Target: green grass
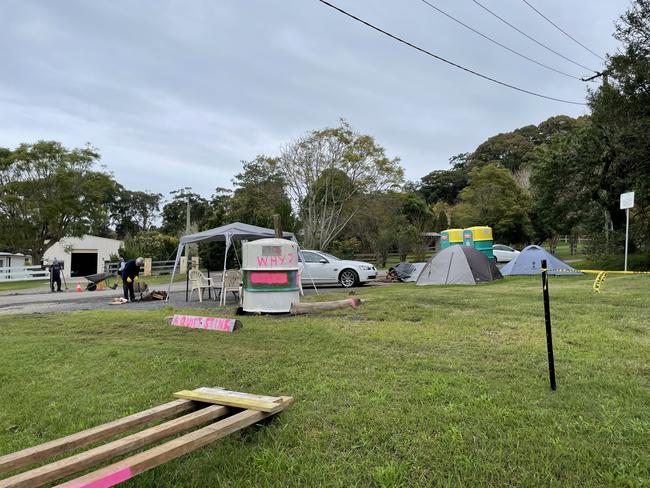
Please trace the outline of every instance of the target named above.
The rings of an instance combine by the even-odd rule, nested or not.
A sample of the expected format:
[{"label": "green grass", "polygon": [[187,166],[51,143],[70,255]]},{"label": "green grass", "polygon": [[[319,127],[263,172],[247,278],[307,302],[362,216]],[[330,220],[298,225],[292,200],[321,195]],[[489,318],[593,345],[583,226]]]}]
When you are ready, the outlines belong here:
[{"label": "green grass", "polygon": [[[307,317],[243,317],[244,328],[233,335],[170,327],[163,320],[170,310],[138,312],[125,308],[110,311],[2,318],[0,330],[0,454],[11,452],[169,401],[172,392],[211,384],[241,391],[295,396],[295,403],[271,421],[253,427],[134,478],[127,486],[139,487],[274,486],[410,486],[650,486],[650,326],[648,319],[648,276],[610,276],[601,295],[593,294],[590,277],[553,277],[550,282],[558,390],[549,391],[540,279],[535,277],[514,278],[474,287],[416,287],[410,284],[360,289],[357,294],[369,300],[358,309]],[[341,298],[341,293],[318,298]]]},{"label": "green grass", "polygon": [[49,281],[47,280],[36,280],[32,281],[8,281],[0,282],[0,291],[8,291],[30,289],[41,287],[48,287]]},{"label": "green grass", "polygon": [[[141,277],[140,279],[144,281],[148,284],[151,285],[168,284],[171,279],[171,275],[157,275],[153,276]],[[174,277],[174,282],[185,281],[186,279],[186,274],[176,274]]]}]

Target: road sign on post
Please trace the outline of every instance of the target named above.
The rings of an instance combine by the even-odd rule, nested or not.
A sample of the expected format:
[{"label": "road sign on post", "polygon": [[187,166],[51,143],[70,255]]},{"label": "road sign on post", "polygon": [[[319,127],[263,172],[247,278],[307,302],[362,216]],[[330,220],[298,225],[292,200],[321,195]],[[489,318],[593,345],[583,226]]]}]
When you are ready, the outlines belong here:
[{"label": "road sign on post", "polygon": [[629,209],[634,207],[634,192],[628,192],[620,195],[620,209],[625,209],[626,213],[626,223],[625,246],[625,252],[624,271],[627,271],[628,244],[629,228]]}]

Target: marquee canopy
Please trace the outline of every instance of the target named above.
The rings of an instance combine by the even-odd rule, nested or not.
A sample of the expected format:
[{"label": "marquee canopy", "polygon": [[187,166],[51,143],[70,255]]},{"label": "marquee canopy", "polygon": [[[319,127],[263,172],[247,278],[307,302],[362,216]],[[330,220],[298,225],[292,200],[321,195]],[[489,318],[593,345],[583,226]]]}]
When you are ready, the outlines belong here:
[{"label": "marquee canopy", "polygon": [[[201,242],[225,242],[224,271],[222,275],[222,290],[225,277],[228,250],[234,241],[254,240],[258,239],[275,237],[275,230],[238,222],[230,224],[181,237],[176,257],[168,292],[168,300],[170,295],[172,283],[185,246],[191,244]],[[287,232],[283,232],[283,237],[290,240],[297,242],[293,233]],[[225,305],[225,293],[221,294],[223,304]]]},{"label": "marquee canopy", "polygon": [[[275,237],[275,230],[243,223],[236,222],[230,224],[181,237],[179,248],[188,244],[200,242],[219,241],[228,243],[237,240],[252,240],[264,238],[271,238]],[[295,241],[295,237],[293,233],[287,232],[283,232],[283,237]]]}]

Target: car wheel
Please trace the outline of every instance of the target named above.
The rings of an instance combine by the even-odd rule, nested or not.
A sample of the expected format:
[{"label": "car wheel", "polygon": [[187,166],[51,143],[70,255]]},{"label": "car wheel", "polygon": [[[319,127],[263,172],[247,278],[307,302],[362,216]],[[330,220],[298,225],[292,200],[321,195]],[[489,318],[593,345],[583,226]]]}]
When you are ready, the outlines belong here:
[{"label": "car wheel", "polygon": [[345,269],[340,273],[339,277],[339,281],[343,287],[348,288],[355,286],[359,283],[359,279],[357,274],[354,270],[350,269]]}]

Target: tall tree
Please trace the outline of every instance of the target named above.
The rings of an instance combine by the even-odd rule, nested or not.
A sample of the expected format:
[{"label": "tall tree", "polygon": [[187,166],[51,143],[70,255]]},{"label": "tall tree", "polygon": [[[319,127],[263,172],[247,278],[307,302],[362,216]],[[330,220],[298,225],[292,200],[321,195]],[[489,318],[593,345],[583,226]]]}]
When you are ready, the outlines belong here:
[{"label": "tall tree", "polygon": [[598,156],[594,149],[599,148],[599,142],[593,139],[593,130],[588,125],[565,134],[557,136],[540,146],[536,152],[536,161],[532,178],[532,206],[531,213],[536,240],[540,242],[548,240],[552,251],[559,235],[578,236],[584,225],[599,211],[591,196],[591,189],[597,182],[597,178],[593,171],[586,170]]},{"label": "tall tree", "polygon": [[298,211],[301,221],[305,246],[324,249],[338,236],[359,211],[377,192],[399,185],[403,179],[403,171],[397,158],[391,159],[386,156],[384,148],[377,144],[371,136],[357,133],[343,120],[338,127],[313,131],[283,148],[276,168],[286,184],[287,192],[294,208]]},{"label": "tall tree", "polygon": [[610,57],[606,71],[609,81],[591,95],[590,104],[592,111],[593,140],[597,140],[600,151],[589,170],[598,175],[596,183],[592,188],[592,198],[607,211],[615,229],[624,228],[624,213],[618,209],[619,194],[624,191],[636,191],[634,213],[639,215],[640,219],[632,219],[635,225],[645,226],[645,244],[650,250],[650,226],[644,217],[650,210],[650,0],[634,0],[632,5],[617,23],[614,37],[623,43],[622,49]]},{"label": "tall tree", "polygon": [[251,162],[243,162],[243,171],[235,176],[233,183],[236,188],[230,201],[230,219],[264,227],[273,227],[273,214],[280,214],[283,228],[288,231],[295,230],[295,220],[290,201],[285,189],[285,181],[278,172],[278,160],[261,155]]},{"label": "tall tree", "polygon": [[519,187],[509,171],[494,164],[489,164],[483,167],[476,168],[470,172],[470,184],[460,193],[460,203],[454,207],[452,215],[452,225],[462,227],[485,225],[492,227],[496,240],[508,243],[521,243],[526,242],[530,239],[531,226],[528,214],[529,199],[524,190]]},{"label": "tall tree", "polygon": [[190,223],[191,227],[199,230],[204,228],[206,221],[210,215],[210,202],[200,195],[191,191],[191,188],[183,188],[170,192],[172,200],[164,205],[162,212],[162,224],[161,229],[163,233],[173,236],[180,236],[186,233],[186,221],[188,202],[189,200],[190,216]]},{"label": "tall tree", "polygon": [[111,204],[111,216],[118,238],[123,238],[127,235],[133,235],[151,230],[160,209],[162,194],[143,191],[130,191],[126,189],[121,185],[118,185],[118,190]]},{"label": "tall tree", "polygon": [[33,144],[22,144],[12,151],[6,149],[0,150],[0,244],[7,249],[31,252],[34,262],[38,262],[46,250],[63,237],[81,235],[92,230],[104,232],[108,229],[108,206],[116,187],[114,180],[108,175],[94,169],[101,156],[91,145],[83,148],[67,149],[57,141],[39,141]]}]

